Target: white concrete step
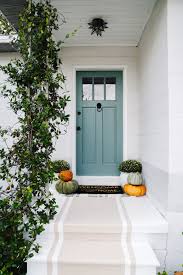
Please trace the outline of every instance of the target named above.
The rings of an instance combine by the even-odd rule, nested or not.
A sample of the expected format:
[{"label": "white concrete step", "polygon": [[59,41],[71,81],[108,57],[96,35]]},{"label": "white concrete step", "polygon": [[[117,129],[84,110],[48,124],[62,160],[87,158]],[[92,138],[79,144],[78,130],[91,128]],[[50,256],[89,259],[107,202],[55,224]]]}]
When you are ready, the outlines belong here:
[{"label": "white concrete step", "polygon": [[[168,229],[166,220],[160,214],[146,197],[140,198],[135,198],[118,195],[98,196],[91,196],[83,195],[66,197],[57,194],[56,199],[59,206],[58,212],[54,220],[47,226],[46,231],[38,238],[42,247],[41,252],[28,262],[28,275],[101,275],[156,275],[156,268],[159,264],[148,240],[147,235],[152,239],[151,243],[154,249],[160,248],[159,239],[165,236]],[[165,245],[166,238],[163,238],[162,246]]]},{"label": "white concrete step", "polygon": [[156,268],[159,264],[153,251],[147,242],[121,242],[77,241],[65,241],[62,243],[57,242],[54,250],[54,242],[46,243],[41,252],[28,262],[28,271],[27,275],[39,275],[41,274],[48,275],[100,275],[156,275]]},{"label": "white concrete step", "polygon": [[[168,228],[167,222],[153,206],[147,197],[143,197],[139,198],[114,195],[102,196],[93,196],[83,195],[71,197],[59,196],[57,194],[57,202],[59,202],[61,214],[59,219],[55,218],[55,220],[48,225],[45,232],[38,239],[52,239],[53,234],[59,234],[60,232],[64,232],[64,239],[89,240],[121,240],[121,235],[125,235],[129,233],[133,236],[135,240],[139,240],[144,239],[144,235],[151,235],[161,234],[161,238],[166,239],[162,236],[167,234]],[[69,210],[64,219],[64,226],[63,223],[63,218],[65,210],[68,206],[69,204]]]}]

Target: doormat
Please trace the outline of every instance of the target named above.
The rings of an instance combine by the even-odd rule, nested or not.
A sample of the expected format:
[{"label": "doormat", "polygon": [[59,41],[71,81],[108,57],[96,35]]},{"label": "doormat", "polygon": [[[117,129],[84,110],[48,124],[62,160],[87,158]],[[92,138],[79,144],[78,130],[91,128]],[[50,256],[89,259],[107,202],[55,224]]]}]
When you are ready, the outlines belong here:
[{"label": "doormat", "polygon": [[77,193],[80,194],[122,194],[124,193],[121,187],[122,186],[105,186],[89,185],[79,185],[79,187]]}]

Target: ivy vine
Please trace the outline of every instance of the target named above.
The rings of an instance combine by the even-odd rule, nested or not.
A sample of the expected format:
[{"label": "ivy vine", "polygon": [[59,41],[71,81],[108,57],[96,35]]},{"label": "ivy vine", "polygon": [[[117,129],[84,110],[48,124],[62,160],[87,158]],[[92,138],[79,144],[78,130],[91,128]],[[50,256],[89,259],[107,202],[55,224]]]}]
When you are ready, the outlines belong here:
[{"label": "ivy vine", "polygon": [[44,225],[48,223],[53,218],[56,213],[56,202],[49,190],[48,186],[54,180],[54,173],[51,160],[52,154],[55,149],[54,140],[58,138],[61,133],[61,124],[68,122],[69,116],[65,110],[70,99],[67,93],[64,93],[65,89],[65,77],[60,69],[61,64],[60,55],[61,42],[57,43],[53,38],[53,34],[59,27],[57,10],[51,4],[49,0],[43,0],[37,3],[33,1],[29,0],[19,18],[19,26],[17,39],[14,43],[21,57],[12,61],[5,66],[1,66],[0,68],[7,76],[7,81],[8,85],[3,86],[1,90],[1,96],[8,100],[10,109],[15,113],[18,123],[11,128],[6,129],[0,128],[0,136],[6,145],[0,148],[0,230],[0,275],[8,275],[21,274],[22,264],[35,253],[39,251],[39,245],[36,241],[36,237],[44,230]]},{"label": "ivy vine", "polygon": [[9,22],[6,17],[5,17],[1,11],[0,12],[0,35],[15,35],[16,33],[15,29],[14,28]]}]

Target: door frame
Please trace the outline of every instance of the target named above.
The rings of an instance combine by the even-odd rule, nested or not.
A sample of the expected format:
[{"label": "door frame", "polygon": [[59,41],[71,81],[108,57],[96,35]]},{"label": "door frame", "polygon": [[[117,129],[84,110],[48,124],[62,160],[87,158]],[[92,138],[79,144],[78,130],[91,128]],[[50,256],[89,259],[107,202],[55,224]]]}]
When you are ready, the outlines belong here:
[{"label": "door frame", "polygon": [[[125,65],[98,65],[94,66],[88,65],[80,66],[74,65],[76,66],[73,66],[73,83],[72,104],[72,118],[71,122],[72,136],[72,162],[71,160],[72,170],[75,177],[76,175],[76,102],[76,72],[79,71],[105,71],[120,70],[123,75],[123,84],[122,82],[123,90],[122,88],[123,95],[122,100],[123,98],[122,106],[123,104],[123,120],[121,126],[122,128],[123,126],[123,138],[122,147],[123,151],[122,152],[124,161],[127,157],[127,66]],[[100,176],[101,178],[105,178],[109,180],[110,180],[111,177],[117,184],[119,176],[110,176],[104,177]],[[84,177],[85,176],[80,176],[80,183]],[[95,178],[92,176],[87,176],[87,178]]]}]

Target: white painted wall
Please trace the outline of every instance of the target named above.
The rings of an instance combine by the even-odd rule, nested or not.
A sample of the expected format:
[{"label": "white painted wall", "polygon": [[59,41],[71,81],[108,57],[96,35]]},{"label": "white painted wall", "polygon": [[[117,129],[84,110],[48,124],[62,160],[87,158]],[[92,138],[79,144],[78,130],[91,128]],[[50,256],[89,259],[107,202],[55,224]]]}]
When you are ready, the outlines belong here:
[{"label": "white painted wall", "polygon": [[[9,125],[11,126],[12,125],[15,123],[16,123],[16,117],[15,117],[13,112],[9,109],[8,110],[7,100],[6,100],[0,96],[0,125],[3,127]],[[14,58],[18,55],[14,53],[7,53],[9,54],[3,53],[1,53],[0,56],[0,65],[4,65],[7,64],[9,60]],[[3,74],[1,70],[0,71],[0,89],[1,87],[1,86],[6,85],[8,86],[7,81],[7,77]]]},{"label": "white painted wall", "polygon": [[[67,109],[71,116],[69,124],[67,128],[67,134],[62,135],[56,145],[56,151],[54,154],[54,159],[65,159],[71,163],[72,163],[75,148],[74,147],[73,139],[75,132],[74,120],[75,118],[75,94],[74,71],[74,67],[83,67],[92,68],[93,70],[101,68],[106,69],[116,69],[125,66],[126,70],[125,79],[125,88],[126,94],[124,99],[125,105],[124,115],[125,119],[124,131],[125,139],[125,147],[124,149],[126,158],[138,158],[138,100],[139,98],[137,88],[137,47],[69,47],[63,49],[62,55],[63,63],[63,70],[67,78],[66,89],[70,91],[71,101]],[[6,125],[10,122],[9,119],[10,116],[9,111],[3,101],[0,101],[0,124]],[[15,54],[4,53],[0,55],[0,64],[5,64],[13,57],[17,55]],[[1,74],[0,76],[1,82],[3,78]]]},{"label": "white painted wall", "polygon": [[182,90],[183,84],[183,33],[182,29],[183,23],[183,0],[158,0],[152,15],[144,31],[139,47],[139,67],[140,121],[139,125],[140,133],[140,155],[143,162],[144,172],[150,195],[156,203],[157,207],[165,213],[169,224],[169,229],[167,247],[166,259],[162,258],[169,275],[173,275],[175,270],[182,270],[183,258],[183,201],[182,197],[183,191],[183,166],[182,162],[183,148],[182,142],[183,140],[183,94]]},{"label": "white painted wall", "polygon": [[125,117],[126,125],[125,136],[127,141],[124,149],[126,152],[126,157],[131,157],[138,158],[138,103],[137,80],[137,69],[136,65],[137,57],[137,49],[134,47],[69,47],[63,49],[62,58],[63,56],[63,68],[64,72],[67,77],[67,88],[70,92],[71,98],[71,103],[69,106],[69,113],[71,114],[71,118],[69,126],[67,135],[62,137],[57,144],[57,150],[54,157],[58,159],[63,158],[71,162],[75,150],[73,142],[73,136],[75,133],[75,125],[73,120],[75,119],[75,113],[73,104],[75,104],[75,96],[74,69],[76,67],[80,67],[82,71],[82,69],[90,68],[94,70],[101,69],[112,69],[119,68],[121,66],[126,66],[126,77],[125,81],[126,89],[126,95],[124,99],[125,103]]},{"label": "white painted wall", "polygon": [[139,46],[139,87],[140,109],[139,136],[140,134],[140,157],[143,162],[143,169],[149,194],[160,208],[164,211],[167,209],[168,199],[168,184],[169,162],[169,123],[168,72],[167,26],[167,11],[166,0],[157,1],[157,3],[153,12],[145,28]]},{"label": "white painted wall", "polygon": [[168,269],[172,271],[175,270],[182,270],[183,258],[183,238],[182,234],[183,230],[183,163],[182,159],[183,153],[183,143],[182,145],[183,137],[183,28],[182,30],[183,22],[183,0],[168,0],[168,69],[169,101],[169,114],[170,122],[169,126],[170,134],[170,153],[169,157],[170,165],[170,177],[168,193],[168,211],[169,233],[169,240],[168,244],[169,248],[168,259]]}]

